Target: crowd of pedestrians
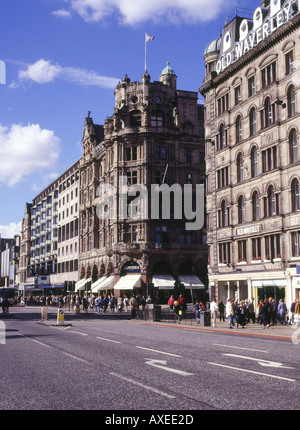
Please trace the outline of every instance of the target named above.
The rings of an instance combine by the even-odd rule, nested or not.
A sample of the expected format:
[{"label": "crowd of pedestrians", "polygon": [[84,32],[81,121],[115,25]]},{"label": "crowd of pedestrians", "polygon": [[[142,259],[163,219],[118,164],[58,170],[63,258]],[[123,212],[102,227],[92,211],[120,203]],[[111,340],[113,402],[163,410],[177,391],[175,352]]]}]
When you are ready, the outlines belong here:
[{"label": "crowd of pedestrians", "polygon": [[[284,325],[296,323],[300,325],[300,300],[295,300],[292,304],[289,310],[283,300],[281,298],[278,303],[274,298],[270,297],[263,300],[259,300],[258,304],[255,308],[254,300],[253,298],[249,300],[241,301],[229,299],[225,306],[221,299],[218,303],[215,299],[210,303],[211,321],[213,327],[216,327],[217,318],[219,317],[220,321],[225,321],[225,315],[228,320],[228,328],[231,329],[235,326],[244,328],[248,324],[258,324],[263,325],[263,328],[268,328],[272,325],[274,326],[278,324]],[[195,306],[196,318],[198,321],[196,304]]]}]

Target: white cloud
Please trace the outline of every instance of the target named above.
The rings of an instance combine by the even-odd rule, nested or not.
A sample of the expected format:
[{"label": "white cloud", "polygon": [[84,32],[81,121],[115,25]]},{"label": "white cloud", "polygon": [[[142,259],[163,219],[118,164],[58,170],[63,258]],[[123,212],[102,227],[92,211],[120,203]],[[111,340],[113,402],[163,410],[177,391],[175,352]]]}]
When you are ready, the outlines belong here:
[{"label": "white cloud", "polygon": [[172,24],[204,22],[216,18],[219,14],[227,6],[236,4],[236,0],[153,0],[149,1],[133,0],[69,0],[72,7],[86,22],[99,21],[108,16],[117,14],[123,23],[131,25],[149,21],[158,22],[168,22]]},{"label": "white cloud", "polygon": [[51,82],[59,75],[61,71],[59,66],[50,64],[52,63],[43,59],[40,59],[35,63],[28,66],[26,70],[21,70],[19,73],[19,78],[22,82],[22,80],[31,80],[37,83],[42,84]]},{"label": "white cloud", "polygon": [[[74,67],[63,67],[57,64],[55,65],[49,61],[41,59],[32,64],[27,66],[27,69],[19,71],[19,82],[32,81],[39,84],[43,84],[52,82],[56,79],[60,79],[77,84],[85,86],[98,86],[104,88],[114,89],[120,79],[112,77],[108,77],[99,75],[96,72]],[[15,83],[11,88],[15,88],[19,85]]]},{"label": "white cloud", "polygon": [[51,14],[57,17],[62,18],[70,19],[72,17],[71,13],[68,10],[62,9],[54,11]]},{"label": "white cloud", "polygon": [[15,234],[16,235],[20,235],[21,229],[21,222],[19,223],[11,223],[7,225],[0,225],[0,234],[2,238],[13,238]]},{"label": "white cloud", "polygon": [[13,186],[22,181],[25,177],[35,173],[44,173],[48,170],[53,169],[59,157],[60,149],[60,139],[56,137],[53,131],[40,128],[39,124],[29,124],[25,126],[18,124],[14,124],[9,127],[5,127],[0,124],[0,183],[4,183],[9,186]]}]

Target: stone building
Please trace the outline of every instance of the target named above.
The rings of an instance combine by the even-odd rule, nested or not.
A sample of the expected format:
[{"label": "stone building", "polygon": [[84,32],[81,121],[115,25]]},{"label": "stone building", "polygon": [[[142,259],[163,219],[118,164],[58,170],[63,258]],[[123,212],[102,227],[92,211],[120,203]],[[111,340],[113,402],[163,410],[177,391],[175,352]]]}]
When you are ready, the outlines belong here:
[{"label": "stone building", "polygon": [[[202,224],[196,231],[185,224],[193,219],[182,216],[184,205],[183,193],[166,193],[163,198],[159,195],[155,204],[151,191],[151,184],[164,185],[168,189],[177,184],[172,190],[184,190],[184,184],[189,184],[193,190],[192,195],[194,204],[196,199],[196,184],[205,184],[203,125],[203,106],[197,105],[197,92],[177,90],[177,77],[168,62],[158,81],[151,82],[147,70],[142,77],[142,82],[132,82],[126,74],[115,90],[115,104],[113,116],[106,118],[104,126],[95,124],[89,113],[85,121],[83,140],[83,154],[80,164],[81,183],[80,200],[80,253],[79,270],[81,281],[76,288],[83,288],[86,281],[91,281],[93,292],[113,290],[116,295],[138,291],[143,294],[149,293],[153,283],[162,299],[166,301],[176,281],[184,282],[203,295],[207,264],[206,231]],[[163,213],[160,205],[170,199],[170,216]]]},{"label": "stone building", "polygon": [[30,259],[31,245],[31,212],[32,204],[26,202],[24,216],[22,220],[21,229],[20,257],[19,269],[18,270],[19,285],[24,285],[24,284],[29,276]]},{"label": "stone building", "polygon": [[229,297],[263,299],[267,297],[284,298],[289,305],[293,299],[300,297],[299,278],[297,267],[300,263],[300,202],[299,198],[300,164],[299,134],[300,130],[299,112],[300,100],[300,50],[298,41],[300,36],[300,15],[298,0],[284,1],[273,0],[261,2],[251,19],[237,16],[225,24],[221,37],[209,43],[204,54],[206,75],[200,90],[205,99],[206,165],[207,195],[207,227],[209,254],[209,279],[211,296],[225,300]]},{"label": "stone building", "polygon": [[26,205],[25,215],[22,223],[21,240],[21,265],[19,269],[20,284],[19,289],[20,294],[37,293],[47,289],[62,291],[65,281],[77,281],[78,277],[79,227],[78,223],[79,209],[79,161],[77,161],[35,197],[32,203]]}]

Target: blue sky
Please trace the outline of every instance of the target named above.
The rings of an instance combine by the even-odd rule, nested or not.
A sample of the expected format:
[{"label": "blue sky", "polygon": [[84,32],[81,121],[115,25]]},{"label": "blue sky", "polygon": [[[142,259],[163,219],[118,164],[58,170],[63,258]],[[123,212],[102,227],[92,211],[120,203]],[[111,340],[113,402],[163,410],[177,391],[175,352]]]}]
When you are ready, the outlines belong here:
[{"label": "blue sky", "polygon": [[25,203],[30,201],[60,174],[80,158],[84,119],[89,109],[95,123],[102,124],[106,117],[113,114],[115,85],[127,74],[132,81],[140,81],[144,70],[145,31],[156,39],[147,43],[147,68],[152,81],[157,80],[168,60],[178,76],[178,89],[197,91],[204,78],[203,52],[207,44],[218,36],[227,16],[232,17],[236,7],[255,9],[260,5],[260,0],[157,0],[146,1],[134,0],[11,0],[0,5],[0,60],[4,61],[6,68],[6,83],[0,86],[0,232],[5,238],[19,231],[19,225],[24,215]]}]

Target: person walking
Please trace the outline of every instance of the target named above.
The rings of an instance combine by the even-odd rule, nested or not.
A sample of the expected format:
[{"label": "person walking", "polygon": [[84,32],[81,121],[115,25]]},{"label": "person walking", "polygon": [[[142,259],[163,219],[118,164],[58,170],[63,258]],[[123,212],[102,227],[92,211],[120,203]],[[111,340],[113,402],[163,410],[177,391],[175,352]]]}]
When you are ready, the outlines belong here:
[{"label": "person walking", "polygon": [[194,306],[195,315],[197,323],[198,324],[200,324],[200,305],[198,300],[196,300],[196,302]]},{"label": "person walking", "polygon": [[173,296],[174,295],[171,295],[168,301],[168,305],[170,306],[170,310],[173,310],[174,306],[174,302],[175,300]]},{"label": "person walking", "polygon": [[246,313],[244,304],[242,301],[236,306],[235,311],[235,313],[237,325],[237,329],[241,324],[242,328],[244,328],[246,321]]},{"label": "person walking", "polygon": [[294,322],[296,325],[300,325],[300,302],[299,298],[296,302],[295,309],[294,318]]},{"label": "person walking", "polygon": [[226,305],[226,316],[228,319],[228,327],[229,329],[233,329],[232,323],[233,325],[234,311],[233,304],[231,299],[228,299],[228,301]]},{"label": "person walking", "polygon": [[262,322],[264,326],[264,330],[267,326],[268,329],[270,326],[270,320],[271,308],[268,297],[263,302],[261,309],[261,316]]},{"label": "person walking", "polygon": [[248,300],[247,308],[248,312],[247,317],[247,321],[249,324],[251,320],[254,325],[255,321],[255,313],[254,302],[254,298],[250,299],[252,300]]},{"label": "person walking", "polygon": [[295,309],[296,305],[296,298],[291,305],[290,307],[291,319],[289,320],[289,324],[293,324],[294,320]]},{"label": "person walking", "polygon": [[215,298],[210,304],[210,308],[212,324],[213,327],[216,327],[216,320],[217,318],[218,306]]},{"label": "person walking", "polygon": [[225,322],[225,315],[224,317],[225,306],[223,302],[223,300],[220,300],[218,304],[218,308],[220,317],[220,323],[223,319],[223,322]]},{"label": "person walking", "polygon": [[286,319],[287,308],[285,303],[284,303],[282,299],[280,299],[278,307],[278,314],[280,322],[282,325],[286,325],[287,324]]}]

